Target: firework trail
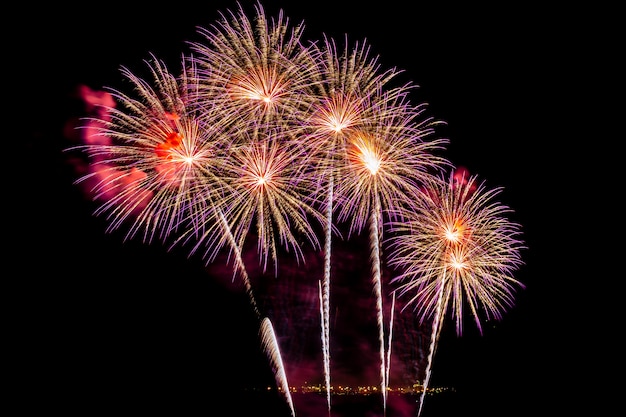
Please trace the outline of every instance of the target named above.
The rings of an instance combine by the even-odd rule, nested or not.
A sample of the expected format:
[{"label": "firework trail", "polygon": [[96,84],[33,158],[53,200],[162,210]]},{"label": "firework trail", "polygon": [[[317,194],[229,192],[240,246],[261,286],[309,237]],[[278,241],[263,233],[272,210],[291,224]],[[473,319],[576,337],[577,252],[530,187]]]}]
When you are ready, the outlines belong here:
[{"label": "firework trail", "polygon": [[324,265],[324,276],[323,280],[321,321],[323,329],[323,343],[322,341],[323,351],[324,374],[327,396],[328,409],[330,414],[331,405],[330,386],[331,388],[330,343],[330,291],[332,236],[332,215],[333,183],[331,174],[331,181],[329,187],[329,194],[328,199],[329,203],[327,209],[325,228]]},{"label": "firework trail", "polygon": [[420,183],[425,182],[432,174],[429,170],[438,171],[449,162],[435,154],[447,143],[444,139],[427,139],[432,132],[432,120],[420,120],[423,108],[410,106],[406,100],[405,96],[400,94],[389,96],[383,93],[370,96],[367,101],[370,115],[362,127],[351,129],[347,140],[344,156],[345,164],[340,165],[337,177],[341,179],[336,188],[339,203],[338,210],[338,221],[350,221],[350,233],[359,232],[369,223],[370,237],[370,259],[372,263],[373,282],[377,305],[377,321],[379,328],[381,371],[381,385],[384,403],[386,403],[387,386],[382,297],[381,266],[380,248],[382,239],[382,226],[384,213],[392,213],[388,209],[407,199]]},{"label": "firework trail", "polygon": [[330,355],[328,343],[329,343],[329,328],[328,323],[326,320],[328,316],[328,289],[326,288],[327,282],[325,280],[324,287],[322,286],[322,282],[319,282],[320,315],[322,317],[321,324],[321,343],[322,343],[324,374],[326,390],[327,408],[330,416],[331,406],[330,377],[330,365],[329,361]]},{"label": "firework trail", "polygon": [[[323,46],[313,54],[318,59],[319,71],[312,73],[320,78],[314,83],[318,98],[311,108],[311,112],[305,124],[307,128],[307,143],[312,153],[319,156],[315,176],[320,179],[321,185],[316,189],[325,194],[319,199],[326,205],[325,242],[325,264],[322,296],[322,324],[325,337],[323,348],[325,369],[330,372],[330,357],[329,308],[331,268],[331,245],[333,230],[333,214],[335,210],[335,199],[334,192],[340,167],[347,165],[346,152],[355,129],[366,126],[374,122],[380,123],[382,119],[371,112],[370,104],[381,105],[385,101],[390,102],[403,96],[410,88],[409,84],[398,88],[390,88],[383,100],[369,100],[374,96],[400,72],[393,69],[381,72],[377,57],[370,56],[370,46],[365,42],[350,45],[346,37],[343,51],[338,48],[334,40],[325,36]],[[326,379],[327,396],[330,402],[330,375]]]},{"label": "firework trail", "polygon": [[[429,347],[425,372],[422,387],[423,390],[420,397],[418,411],[417,415],[420,416],[423,408],[424,401],[430,382],[432,368],[434,356],[439,339],[442,327],[441,324],[443,320],[442,313],[444,301],[443,292],[441,290],[436,303],[436,308],[431,330],[430,342]],[[446,283],[445,274],[442,278],[442,288]]]},{"label": "firework trail", "polygon": [[290,408],[292,416],[295,416],[295,412],[293,403],[282,360],[278,345],[272,324],[268,318],[264,318],[261,323],[260,333],[262,342],[262,344],[270,359],[273,367],[277,384],[284,396]]},{"label": "firework trail", "polygon": [[385,372],[385,379],[389,385],[389,377],[391,358],[391,351],[393,336],[393,326],[394,322],[393,322],[395,314],[395,300],[396,296],[394,291],[392,294],[392,301],[390,311],[390,315],[389,330],[387,346],[387,353],[386,362],[387,366]]},{"label": "firework trail", "polygon": [[431,342],[425,379],[418,415],[421,411],[430,376],[432,363],[443,322],[448,309],[456,322],[457,336],[462,336],[463,308],[468,307],[481,334],[480,316],[483,312],[487,320],[501,320],[503,311],[513,306],[515,290],[525,286],[513,277],[513,273],[523,264],[520,253],[525,247],[521,237],[521,226],[505,217],[513,210],[494,200],[503,188],[487,189],[484,182],[478,184],[475,176],[465,176],[465,169],[451,173],[448,180],[441,178],[428,184],[414,204],[397,207],[403,220],[390,222],[390,228],[394,233],[388,241],[391,250],[389,264],[402,272],[391,281],[398,285],[399,296],[410,296],[405,306],[413,306],[421,323],[433,317]]},{"label": "firework trail", "polygon": [[379,331],[379,345],[381,364],[381,392],[383,396],[383,415],[386,415],[387,391],[388,382],[387,379],[387,366],[385,346],[384,323],[384,317],[382,295],[381,263],[380,258],[380,240],[379,236],[380,226],[380,200],[376,193],[374,196],[375,201],[373,210],[370,219],[370,240],[371,254],[372,278],[376,300],[377,323]]}]

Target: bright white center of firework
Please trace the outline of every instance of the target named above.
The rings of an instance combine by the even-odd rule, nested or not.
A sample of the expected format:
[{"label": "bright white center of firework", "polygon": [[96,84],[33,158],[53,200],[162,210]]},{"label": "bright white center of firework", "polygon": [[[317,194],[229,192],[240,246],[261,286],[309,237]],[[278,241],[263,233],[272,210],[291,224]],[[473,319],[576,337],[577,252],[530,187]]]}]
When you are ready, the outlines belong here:
[{"label": "bright white center of firework", "polygon": [[466,268],[467,266],[462,257],[457,253],[452,253],[450,256],[450,266],[454,269],[458,271],[458,270],[462,270]]},{"label": "bright white center of firework", "polygon": [[378,171],[380,167],[381,163],[379,159],[374,155],[370,153],[366,155],[365,154],[363,160],[366,166],[372,175],[375,175]]},{"label": "bright white center of firework", "polygon": [[257,92],[250,94],[249,97],[254,100],[258,100],[268,104],[272,102],[272,96],[268,95],[261,91],[257,91]]},{"label": "bright white center of firework", "polygon": [[453,261],[452,263],[451,261],[451,265],[454,269],[458,270],[461,270],[465,268],[465,264],[462,262],[457,261]]},{"label": "bright white center of firework", "polygon": [[264,176],[259,176],[256,182],[258,186],[261,186],[267,183],[268,179]]},{"label": "bright white center of firework", "polygon": [[262,92],[251,90],[240,89],[241,91],[239,95],[240,99],[241,98],[258,101],[263,100],[263,96]]},{"label": "bright white center of firework", "polygon": [[361,161],[365,167],[369,170],[372,175],[376,175],[379,170],[381,165],[381,161],[378,157],[375,152],[363,143],[355,143],[360,152],[359,156]]},{"label": "bright white center of firework", "polygon": [[457,243],[462,239],[465,227],[461,221],[457,220],[446,228],[444,233],[447,240]]},{"label": "bright white center of firework", "polygon": [[453,229],[447,229],[445,232],[445,237],[450,241],[454,242],[458,242],[460,237],[460,234],[456,228],[451,228]]},{"label": "bright white center of firework", "polygon": [[331,130],[332,130],[337,133],[344,129],[347,125],[346,123],[338,122],[340,121],[336,121],[331,124]]}]

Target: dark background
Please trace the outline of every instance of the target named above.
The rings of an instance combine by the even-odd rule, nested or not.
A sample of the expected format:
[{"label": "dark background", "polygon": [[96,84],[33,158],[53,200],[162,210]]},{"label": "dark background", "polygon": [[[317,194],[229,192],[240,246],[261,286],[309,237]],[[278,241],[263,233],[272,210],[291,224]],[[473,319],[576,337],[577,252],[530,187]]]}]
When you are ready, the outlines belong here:
[{"label": "dark background", "polygon": [[[18,113],[26,118],[19,137],[5,139],[8,146],[17,140],[19,157],[11,185],[18,185],[10,197],[17,221],[7,220],[15,235],[8,253],[15,266],[5,279],[13,285],[6,295],[11,302],[8,317],[17,371],[13,377],[23,410],[41,408],[69,415],[90,415],[98,411],[179,412],[196,408],[211,415],[217,404],[228,404],[233,415],[259,414],[282,405],[280,400],[243,399],[235,392],[273,381],[258,344],[247,299],[228,280],[209,273],[199,260],[137,241],[124,242],[122,233],[105,234],[106,221],[92,216],[93,207],[71,183],[73,176],[62,151],[68,144],[63,132],[68,119],[82,112],[74,90],[77,85],[124,87],[119,66],[142,70],[150,52],[175,67],[187,47],[185,42],[199,40],[195,27],[214,24],[220,10],[237,8],[231,1],[140,6],[113,1],[87,9],[43,7],[20,13],[22,47],[17,54],[15,74],[6,81],[18,85]],[[428,103],[431,115],[448,123],[441,133],[450,139],[447,158],[486,179],[488,185],[505,187],[500,199],[515,210],[513,219],[522,224],[528,249],[522,254],[525,264],[515,276],[527,286],[517,296],[516,306],[482,336],[471,330],[460,338],[444,330],[433,368],[433,384],[457,388],[449,404],[426,405],[424,417],[439,415],[537,415],[575,406],[577,391],[592,384],[581,348],[584,323],[579,288],[585,277],[581,269],[568,266],[585,254],[585,244],[570,244],[577,231],[588,170],[578,157],[573,132],[585,128],[579,116],[583,93],[596,87],[599,75],[581,77],[576,65],[594,60],[608,44],[587,36],[589,22],[603,20],[580,11],[525,4],[507,7],[409,3],[392,0],[373,6],[351,1],[281,2],[263,1],[267,16],[274,16],[281,7],[292,23],[305,22],[305,39],[321,39],[323,33],[341,41],[346,33],[350,41],[367,40],[383,66],[404,69],[403,77],[419,86],[413,101]],[[242,1],[250,17],[253,13],[252,1]]]}]

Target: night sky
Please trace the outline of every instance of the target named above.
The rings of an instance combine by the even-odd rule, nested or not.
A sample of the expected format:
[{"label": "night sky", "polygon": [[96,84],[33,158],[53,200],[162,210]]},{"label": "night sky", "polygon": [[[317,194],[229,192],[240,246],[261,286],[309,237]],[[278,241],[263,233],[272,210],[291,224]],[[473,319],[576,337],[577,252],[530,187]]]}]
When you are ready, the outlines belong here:
[{"label": "night sky", "polygon": [[[214,24],[220,11],[237,8],[234,1],[205,2],[200,5],[152,5],[144,9],[113,0],[94,10],[60,10],[61,18],[48,19],[53,10],[42,10],[24,26],[38,40],[21,51],[24,72],[19,81],[29,88],[27,136],[18,138],[26,147],[17,191],[19,232],[13,244],[19,268],[9,275],[15,286],[11,315],[18,356],[15,387],[38,400],[21,402],[25,410],[41,406],[68,415],[89,415],[99,411],[169,412],[173,415],[195,409],[210,416],[218,403],[231,407],[231,415],[265,415],[263,410],[285,410],[280,398],[241,399],[237,391],[270,385],[273,377],[258,346],[253,313],[245,296],[224,268],[208,266],[181,250],[168,251],[159,245],[123,240],[123,231],[106,234],[106,220],[91,215],[94,207],[72,183],[73,173],[62,150],[69,145],[64,129],[68,120],[81,115],[81,103],[75,94],[77,86],[126,88],[118,67],[142,70],[151,52],[176,69],[187,42],[200,40],[195,27]],[[428,103],[428,113],[448,123],[439,133],[450,140],[445,156],[456,165],[463,165],[493,187],[505,187],[498,200],[514,209],[513,219],[521,224],[528,249],[523,252],[524,264],[515,276],[526,285],[500,323],[488,325],[481,336],[470,322],[461,338],[455,335],[453,322],[444,328],[434,362],[431,385],[455,388],[448,404],[426,401],[424,417],[446,415],[512,416],[552,410],[563,404],[552,389],[567,382],[563,357],[577,314],[564,306],[571,294],[566,273],[555,264],[553,226],[568,191],[558,185],[565,171],[555,151],[564,140],[558,133],[555,102],[560,90],[555,62],[570,49],[565,36],[554,36],[554,13],[532,7],[500,11],[481,6],[422,5],[390,0],[383,7],[366,7],[364,2],[319,0],[306,5],[274,0],[262,2],[269,17],[282,8],[292,23],[305,22],[305,39],[316,40],[325,34],[341,42],[346,33],[350,42],[366,39],[383,67],[404,69],[402,78],[419,86],[411,101]],[[295,381],[315,379],[319,339],[316,278],[308,273],[320,270],[321,260],[312,253],[308,271],[285,261],[278,279],[266,273],[255,277],[260,305],[273,319],[285,348],[286,366]],[[337,280],[331,303],[337,316],[335,381],[353,384],[377,370],[367,359],[368,332],[376,333],[368,319],[371,292],[363,238],[337,244]],[[252,1],[242,1],[252,16]],[[295,414],[307,416],[304,407]]]}]

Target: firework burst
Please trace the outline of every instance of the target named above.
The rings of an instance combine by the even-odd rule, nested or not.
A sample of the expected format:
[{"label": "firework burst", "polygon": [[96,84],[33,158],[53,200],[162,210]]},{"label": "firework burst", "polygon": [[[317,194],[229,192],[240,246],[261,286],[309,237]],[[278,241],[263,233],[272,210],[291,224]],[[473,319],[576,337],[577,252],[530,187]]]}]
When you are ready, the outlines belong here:
[{"label": "firework burst", "polygon": [[[205,196],[214,194],[224,185],[217,176],[209,174],[209,167],[215,167],[216,156],[227,144],[229,137],[218,123],[213,123],[211,129],[202,129],[189,99],[196,85],[190,82],[195,76],[193,67],[186,68],[179,78],[171,74],[164,63],[153,57],[146,62],[156,87],[122,67],[122,74],[134,85],[135,97],[110,89],[112,95],[118,105],[105,108],[107,117],[96,120],[88,120],[86,124],[99,126],[98,135],[107,139],[82,146],[93,162],[92,172],[79,179],[78,182],[97,179],[92,190],[95,200],[107,194],[96,214],[106,216],[110,223],[109,232],[128,224],[127,239],[141,234],[144,242],[151,242],[157,238],[165,241],[176,231],[199,230],[198,226],[207,222],[200,221],[215,210],[206,203],[213,200]],[[225,241],[220,238],[218,247]]]},{"label": "firework burst", "polygon": [[[523,284],[514,278],[513,274],[522,265],[521,252],[525,247],[521,237],[521,226],[505,217],[513,210],[494,200],[503,188],[488,189],[484,182],[478,184],[476,176],[466,176],[452,173],[447,181],[441,177],[427,184],[420,196],[416,196],[414,204],[396,206],[402,220],[390,222],[391,237],[387,241],[389,245],[389,265],[402,272],[390,282],[397,285],[398,296],[409,296],[405,308],[412,306],[421,322],[433,319],[430,351],[424,384],[424,394],[429,381],[431,364],[445,316],[448,311],[456,323],[457,334],[461,336],[465,308],[468,308],[481,334],[481,314],[487,320],[500,320],[504,311],[513,306],[516,288],[525,288]],[[420,413],[424,397],[423,393],[420,405]]]},{"label": "firework burst", "polygon": [[[198,104],[208,112],[213,105],[221,107],[232,123],[252,121],[263,123],[278,122],[296,129],[300,124],[292,122],[301,119],[313,100],[312,87],[315,78],[312,73],[317,70],[316,61],[310,49],[301,44],[304,25],[292,26],[281,9],[277,18],[268,20],[262,7],[258,2],[255,7],[255,21],[250,20],[240,4],[237,13],[229,10],[221,14],[219,22],[207,28],[199,28],[198,33],[203,37],[205,42],[190,43],[199,69],[198,88]],[[205,97],[212,97],[208,102]]]},{"label": "firework burst", "polygon": [[267,268],[269,260],[273,261],[276,275],[278,271],[278,256],[280,248],[284,248],[299,261],[305,261],[301,245],[307,243],[317,250],[320,246],[314,225],[323,223],[324,216],[316,209],[317,204],[311,196],[310,190],[316,186],[311,176],[302,173],[308,165],[308,157],[304,147],[290,145],[287,134],[278,127],[260,130],[252,128],[240,134],[237,146],[231,147],[228,159],[222,166],[221,177],[228,185],[228,193],[224,195],[224,214],[231,228],[238,246],[241,250],[247,238],[254,229],[257,236],[257,248],[263,269]]},{"label": "firework burst", "polygon": [[383,92],[381,100],[376,96],[369,101],[371,115],[363,125],[348,130],[343,149],[339,151],[343,155],[342,162],[337,168],[337,176],[340,180],[336,187],[338,222],[349,222],[351,233],[359,233],[366,225],[375,206],[389,214],[396,213],[388,209],[396,206],[409,197],[422,184],[430,181],[430,177],[450,164],[446,159],[438,155],[445,147],[447,140],[439,138],[431,139],[436,122],[429,118],[419,119],[423,116],[424,106],[411,107],[401,95],[394,100],[388,99]]}]

